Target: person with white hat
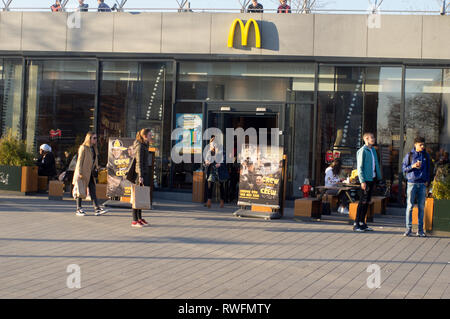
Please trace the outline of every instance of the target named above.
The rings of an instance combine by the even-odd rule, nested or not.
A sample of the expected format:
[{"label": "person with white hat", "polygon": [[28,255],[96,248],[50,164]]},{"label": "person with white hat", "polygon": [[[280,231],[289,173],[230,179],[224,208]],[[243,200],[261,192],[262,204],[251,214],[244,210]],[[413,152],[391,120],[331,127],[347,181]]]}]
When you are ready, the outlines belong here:
[{"label": "person with white hat", "polygon": [[37,161],[38,171],[38,175],[41,176],[48,176],[48,179],[51,180],[57,175],[56,168],[55,158],[52,152],[52,148],[47,144],[42,144],[40,147],[39,152],[40,154]]}]

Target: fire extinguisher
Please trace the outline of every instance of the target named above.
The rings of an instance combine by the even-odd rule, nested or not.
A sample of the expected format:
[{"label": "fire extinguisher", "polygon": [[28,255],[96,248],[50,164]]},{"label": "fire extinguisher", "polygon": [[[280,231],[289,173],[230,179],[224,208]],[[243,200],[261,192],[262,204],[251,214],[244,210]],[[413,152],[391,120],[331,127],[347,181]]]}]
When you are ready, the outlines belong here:
[{"label": "fire extinguisher", "polygon": [[304,183],[305,184],[300,187],[302,188],[300,188],[303,194],[303,198],[308,198],[312,189],[312,187],[309,182],[309,179],[305,179]]}]

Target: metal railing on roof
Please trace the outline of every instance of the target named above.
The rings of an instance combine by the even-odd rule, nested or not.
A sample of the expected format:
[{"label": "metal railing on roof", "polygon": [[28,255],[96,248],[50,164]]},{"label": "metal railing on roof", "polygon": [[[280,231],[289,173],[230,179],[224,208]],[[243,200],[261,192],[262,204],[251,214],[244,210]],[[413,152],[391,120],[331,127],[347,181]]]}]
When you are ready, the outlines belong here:
[{"label": "metal railing on roof", "polygon": [[[187,13],[191,12],[198,13],[242,13],[242,9],[224,8],[190,8],[186,9],[174,8],[129,8],[123,7],[112,11],[112,13],[120,11],[121,12],[130,12],[134,13],[145,12],[174,12]],[[376,14],[422,15],[437,15],[441,14],[441,10],[377,10]],[[312,9],[310,13],[315,14],[372,14],[371,10],[349,9]],[[51,11],[50,7],[12,7],[6,6],[1,10],[6,11],[23,11],[27,12],[34,11]],[[78,10],[78,8],[63,8],[62,11],[69,12],[73,12]],[[278,9],[264,9],[264,13],[276,13]],[[97,7],[88,8],[88,12],[97,12]],[[12,0],[2,0],[3,2]],[[308,14],[306,13],[297,13],[300,14]],[[294,12],[290,14],[298,14]]]}]

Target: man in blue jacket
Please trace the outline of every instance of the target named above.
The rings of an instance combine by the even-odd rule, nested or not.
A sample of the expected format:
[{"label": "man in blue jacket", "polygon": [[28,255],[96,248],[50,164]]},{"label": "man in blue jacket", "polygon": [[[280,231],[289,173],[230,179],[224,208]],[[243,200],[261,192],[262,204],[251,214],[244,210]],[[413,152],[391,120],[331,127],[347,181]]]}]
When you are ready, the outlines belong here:
[{"label": "man in blue jacket", "polygon": [[111,10],[109,6],[105,3],[104,4],[104,0],[98,0],[98,12],[111,12]]},{"label": "man in blue jacket", "polygon": [[430,168],[431,160],[429,155],[425,150],[425,139],[422,137],[416,137],[414,141],[414,148],[407,154],[405,156],[403,160],[402,169],[404,174],[407,179],[407,197],[406,220],[406,231],[403,236],[410,236],[412,231],[412,211],[414,206],[415,200],[417,200],[418,206],[418,229],[417,236],[422,237],[426,237],[423,227],[424,210],[426,195],[426,189],[430,181]]},{"label": "man in blue jacket", "polygon": [[357,164],[358,176],[361,186],[362,191],[357,209],[357,213],[353,230],[357,232],[373,231],[373,229],[368,227],[365,221],[366,214],[370,204],[373,191],[375,188],[377,180],[382,180],[377,153],[374,147],[376,141],[373,133],[364,133],[363,138],[365,145],[358,150],[357,155]]},{"label": "man in blue jacket", "polygon": [[88,12],[88,8],[89,8],[88,4],[86,4],[85,5],[84,0],[79,0],[79,4],[78,11],[81,12]]}]

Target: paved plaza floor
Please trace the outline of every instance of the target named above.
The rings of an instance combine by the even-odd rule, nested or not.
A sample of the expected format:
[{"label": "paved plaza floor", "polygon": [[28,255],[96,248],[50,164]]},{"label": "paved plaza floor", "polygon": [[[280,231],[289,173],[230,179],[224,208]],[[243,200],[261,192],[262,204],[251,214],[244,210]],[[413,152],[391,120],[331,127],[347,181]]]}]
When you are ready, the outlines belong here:
[{"label": "paved plaza floor", "polygon": [[[369,233],[353,233],[344,218],[326,216],[321,222],[303,222],[293,219],[271,220],[236,218],[231,214],[236,208],[229,206],[221,210],[216,206],[209,210],[199,204],[173,201],[156,201],[153,210],[143,213],[152,226],[140,229],[130,228],[131,216],[129,210],[114,208],[109,214],[97,217],[92,214],[92,207],[86,206],[89,216],[75,217],[73,200],[49,201],[46,197],[32,196],[23,197],[3,194],[0,198],[0,298],[230,298],[234,299],[249,298],[450,298],[450,239],[437,237],[419,238],[403,238],[403,218],[396,216],[378,216],[372,226],[376,231]],[[73,274],[67,271],[69,265],[79,265],[81,288],[68,288],[66,279]]]}]

